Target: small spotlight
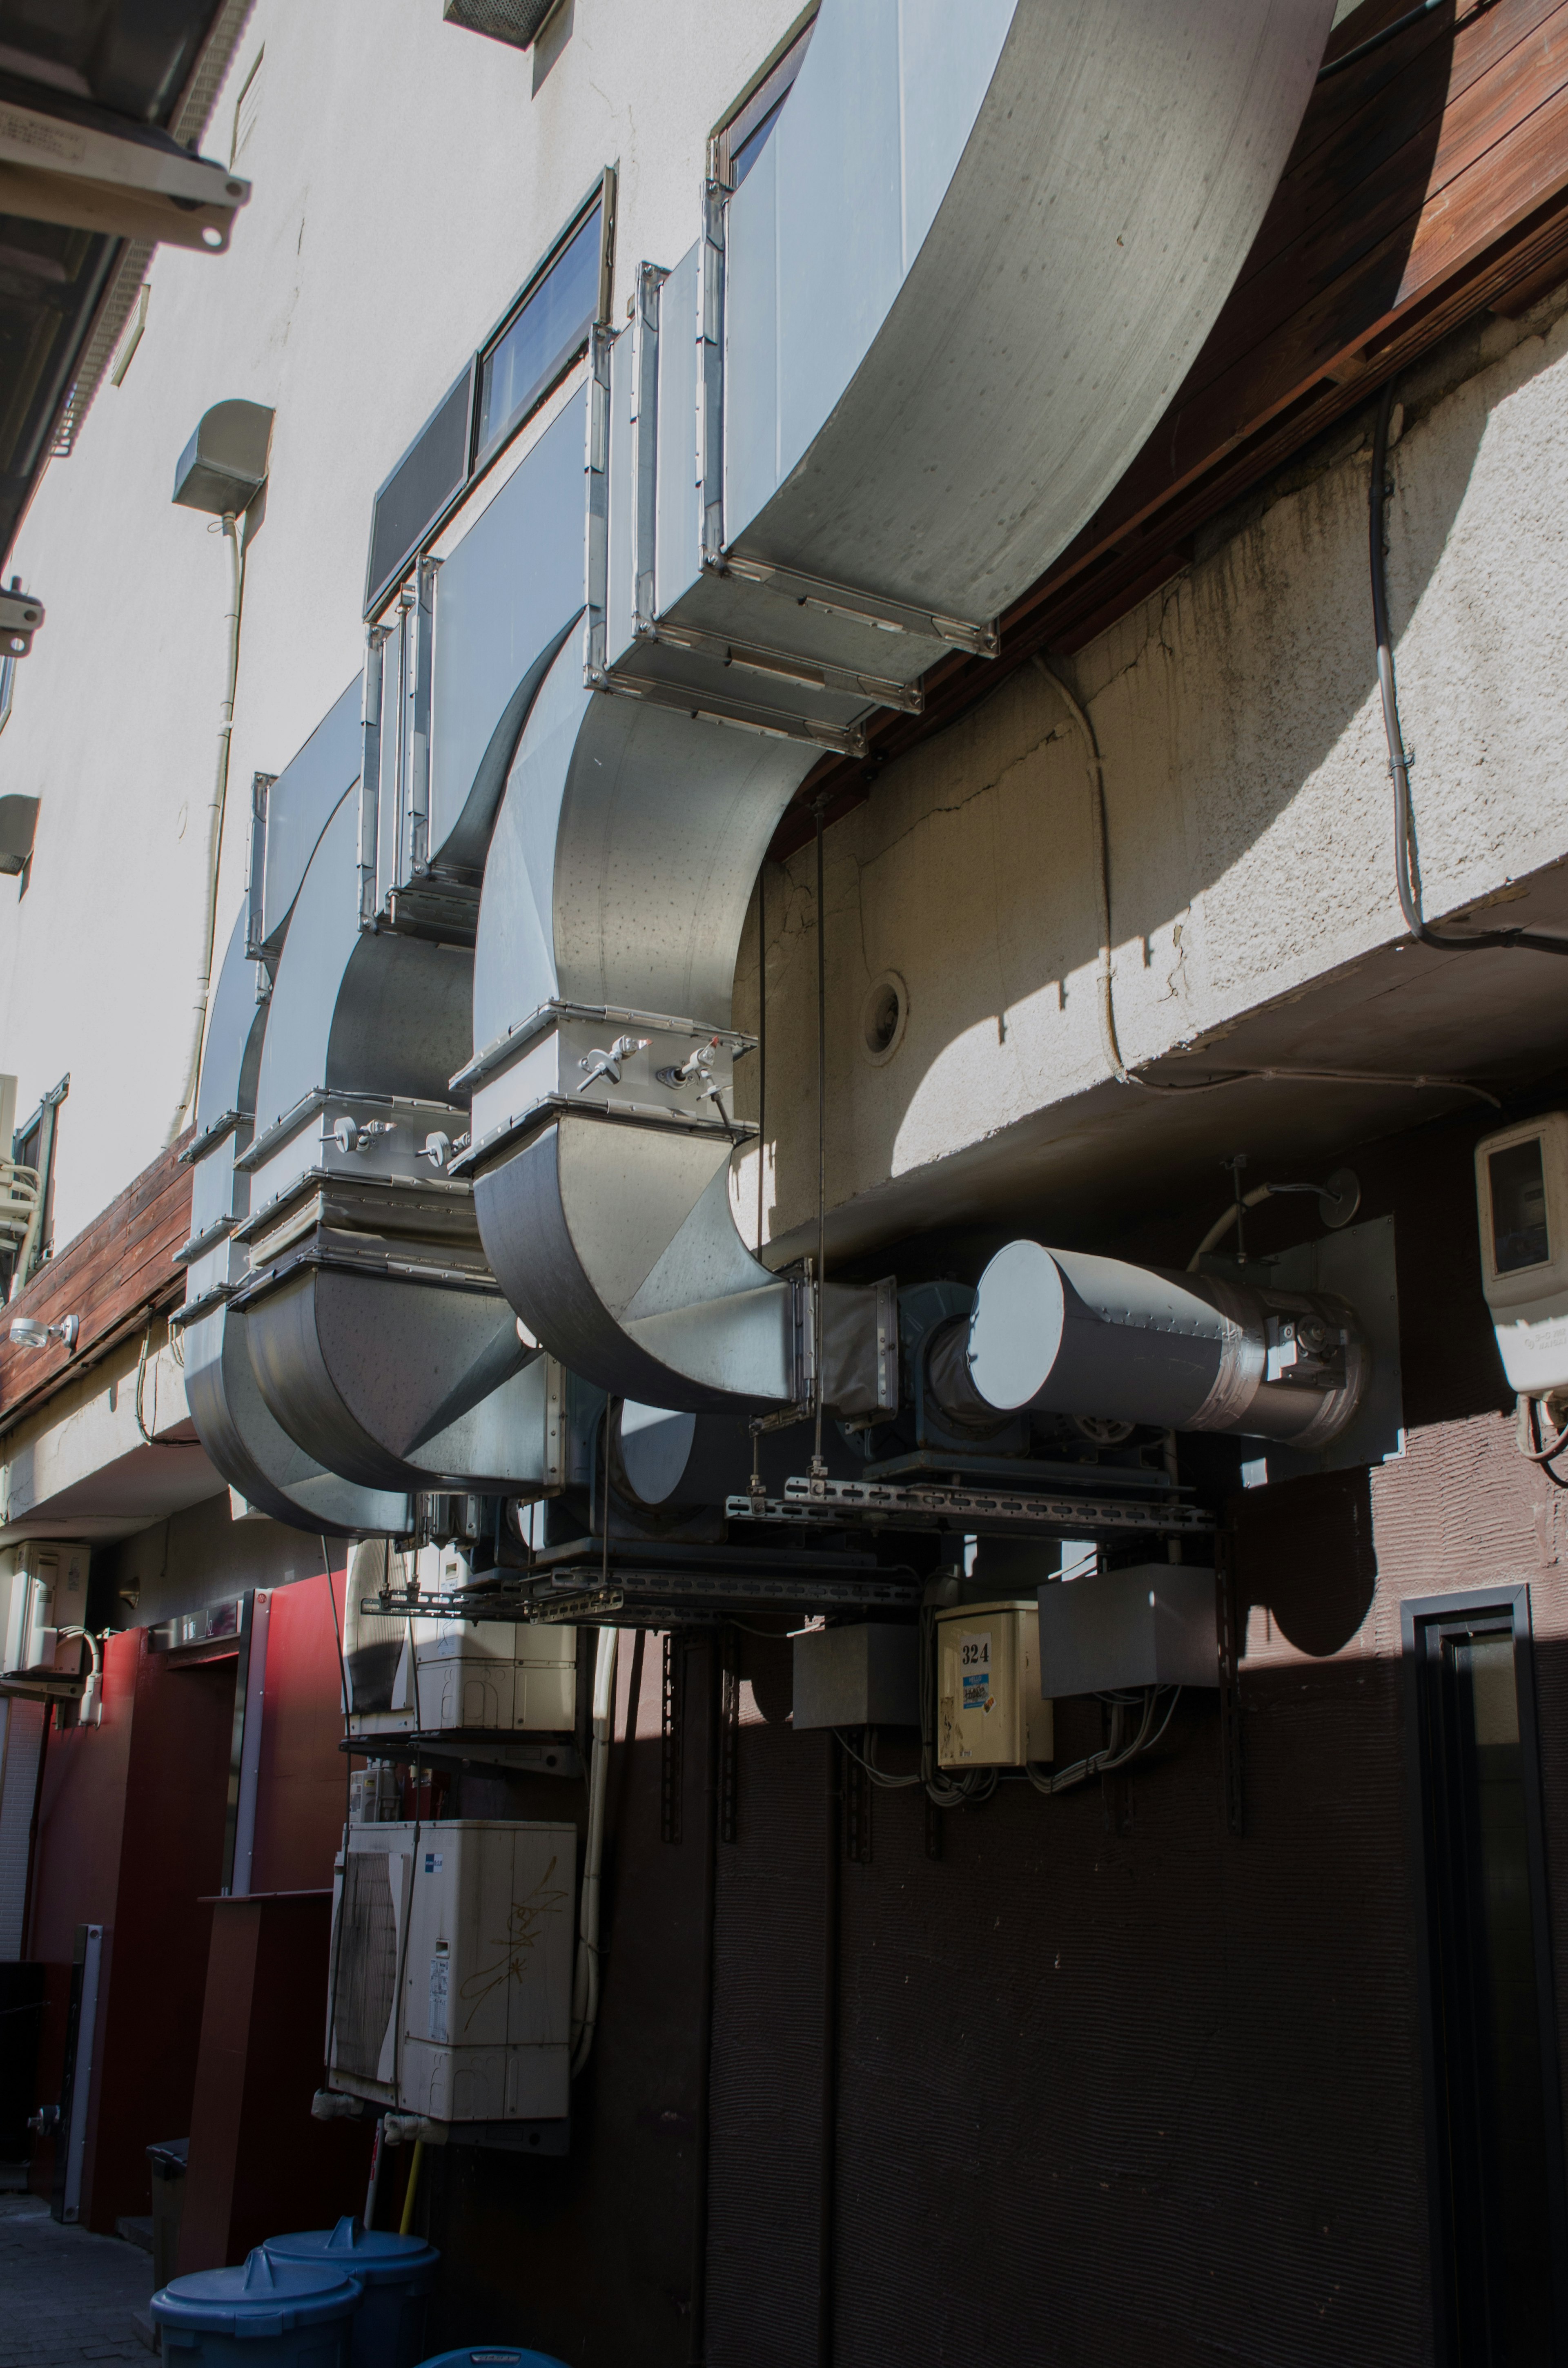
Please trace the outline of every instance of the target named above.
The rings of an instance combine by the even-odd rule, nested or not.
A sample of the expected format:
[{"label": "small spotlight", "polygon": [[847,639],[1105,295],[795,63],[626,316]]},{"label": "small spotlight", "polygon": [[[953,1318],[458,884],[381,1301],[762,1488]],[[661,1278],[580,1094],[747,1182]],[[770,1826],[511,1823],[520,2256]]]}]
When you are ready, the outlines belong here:
[{"label": "small spotlight", "polygon": [[68,1349],[74,1347],[79,1333],[79,1318],[71,1314],[48,1326],[35,1319],[24,1317],[13,1318],[8,1328],[11,1342],[27,1349],[46,1349],[51,1342],[62,1343]]}]

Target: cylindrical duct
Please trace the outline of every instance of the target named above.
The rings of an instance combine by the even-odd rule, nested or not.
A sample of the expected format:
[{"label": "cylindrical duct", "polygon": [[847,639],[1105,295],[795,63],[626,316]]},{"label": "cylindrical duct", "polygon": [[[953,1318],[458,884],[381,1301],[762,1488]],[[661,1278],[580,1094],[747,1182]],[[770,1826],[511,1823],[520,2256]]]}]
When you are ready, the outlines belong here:
[{"label": "cylindrical duct", "polygon": [[1179,1430],[1210,1430],[1260,1436],[1309,1452],[1344,1431],[1365,1395],[1371,1354],[1352,1308],[1332,1294],[1293,1292],[1216,1277],[1152,1269],[1019,1239],[996,1255],[981,1279],[969,1324],[948,1328],[933,1343],[929,1373],[933,1393],[956,1420],[966,1422],[1016,1409],[1102,1417]]}]

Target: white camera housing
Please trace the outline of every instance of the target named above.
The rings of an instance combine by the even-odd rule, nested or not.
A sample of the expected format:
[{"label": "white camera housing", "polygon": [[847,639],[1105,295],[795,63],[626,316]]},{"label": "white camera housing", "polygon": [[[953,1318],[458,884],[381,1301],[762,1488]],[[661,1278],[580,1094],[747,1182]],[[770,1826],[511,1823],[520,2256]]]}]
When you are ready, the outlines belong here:
[{"label": "white camera housing", "polygon": [[1480,1241],[1484,1296],[1493,1313],[1498,1346],[1507,1380],[1517,1394],[1538,1397],[1568,1389],[1568,1112],[1553,1111],[1500,1131],[1478,1143],[1475,1154]]}]

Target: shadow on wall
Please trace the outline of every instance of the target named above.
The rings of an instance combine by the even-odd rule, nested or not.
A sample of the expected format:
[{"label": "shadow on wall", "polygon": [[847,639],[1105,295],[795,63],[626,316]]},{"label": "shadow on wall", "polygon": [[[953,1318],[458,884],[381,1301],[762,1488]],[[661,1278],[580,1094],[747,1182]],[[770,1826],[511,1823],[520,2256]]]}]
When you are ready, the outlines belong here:
[{"label": "shadow on wall", "polygon": [[[657,1642],[648,1641],[639,1741],[623,1747],[600,2048],[575,2093],[573,2156],[555,2164],[449,2148],[426,2157],[429,2236],[445,2252],[429,2345],[523,2340],[569,2360],[680,2368],[692,2357],[698,2260],[707,2279],[702,2355],[718,2368],[791,2368],[815,2358],[824,2294],[836,2358],[871,2368],[932,2358],[956,2368],[1072,2368],[1112,2355],[1136,2368],[1197,2368],[1218,2349],[1261,2359],[1288,2323],[1293,2360],[1327,2368],[1353,2356],[1414,2367],[1430,2355],[1417,2003],[1397,1665],[1384,1658],[1261,1672],[1244,1681],[1245,1838],[1228,1832],[1213,1698],[1184,1699],[1165,1746],[1138,1777],[1042,1801],[1021,1784],[932,1828],[918,1791],[875,1795],[860,1858],[838,1857],[828,1739],[793,1735],[783,1716],[790,1648],[744,1634],[733,1839],[716,1843],[708,2245],[697,2251],[704,1896],[707,1651],[691,1650],[678,1839],[660,1838],[667,1765],[656,1727]],[[1098,1704],[1062,1705],[1063,1757],[1101,1739]],[[1329,1532],[1281,1548],[1309,1584]],[[911,1747],[890,1734],[883,1764],[903,1770]],[[828,1935],[835,1869],[842,1930],[835,1952]],[[824,2159],[836,2184],[824,2248]]]},{"label": "shadow on wall", "polygon": [[[1367,462],[1363,454],[1279,496],[1264,516],[1090,650],[1073,676],[1090,694],[1108,768],[1119,995],[1128,1052],[1136,1058],[1333,962],[1336,946],[1395,933],[1392,863],[1381,864],[1390,836],[1366,564]],[[896,766],[828,840],[829,1171],[836,1202],[991,1133],[1101,1074],[1090,979],[1097,948],[1085,768],[1074,727],[1050,688],[1027,671],[980,712]],[[1461,387],[1395,451],[1399,492],[1392,516],[1391,593],[1396,634],[1403,633],[1446,558],[1472,541],[1483,576],[1496,505],[1476,503],[1472,484],[1492,412],[1556,362],[1562,336],[1516,347],[1511,363]],[[1433,735],[1416,799],[1462,856],[1479,845],[1463,788],[1486,741],[1504,750],[1519,728],[1509,683],[1446,593],[1442,616],[1411,653],[1405,679],[1411,737]],[[814,1087],[815,914],[811,850],[767,874],[769,1119],[805,1107]],[[859,1047],[861,1008],[871,982],[891,968],[908,980],[910,1008],[904,1041],[884,1066],[869,1066]],[[782,1130],[773,1183],[775,1235],[804,1219],[814,1201],[814,1130],[807,1122]],[[755,911],[737,973],[736,1024],[756,1024]],[[741,1070],[743,1114],[756,1115],[756,1079]],[[1443,747],[1458,699],[1465,746]],[[1530,493],[1520,477],[1520,531],[1528,534]]]}]

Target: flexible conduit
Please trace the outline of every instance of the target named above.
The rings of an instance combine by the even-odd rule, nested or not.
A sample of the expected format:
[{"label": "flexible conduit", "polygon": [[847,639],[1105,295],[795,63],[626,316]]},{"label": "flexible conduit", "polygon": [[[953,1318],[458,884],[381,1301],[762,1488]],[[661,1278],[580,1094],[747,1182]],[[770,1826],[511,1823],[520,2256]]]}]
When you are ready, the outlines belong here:
[{"label": "flexible conduit", "polygon": [[[1153,1080],[1128,1070],[1120,1052],[1114,1007],[1108,839],[1104,787],[1104,764],[1091,720],[1074,694],[1038,653],[1032,664],[1066,705],[1075,723],[1085,750],[1091,792],[1091,836],[1098,916],[1097,1008],[1102,1052],[1108,1070],[1117,1082],[1153,1094],[1174,1095],[1212,1092],[1243,1081],[1262,1080],[1327,1082],[1450,1090],[1472,1097],[1499,1109],[1497,1098],[1468,1081],[1434,1073],[1395,1074],[1346,1070],[1270,1066],[1230,1069],[1221,1076],[1199,1082],[1174,1084]],[[1568,952],[1568,940],[1527,939],[1522,933],[1504,932],[1494,937],[1446,940],[1427,935],[1427,942],[1465,944],[1517,943]],[[1377,522],[1373,529],[1374,600],[1378,601],[1381,552]],[[1392,699],[1392,664],[1389,656],[1389,695]],[[1380,641],[1380,676],[1382,669],[1382,644]],[[1386,601],[1379,612],[1386,621]],[[1374,461],[1374,487],[1380,472]]]}]

